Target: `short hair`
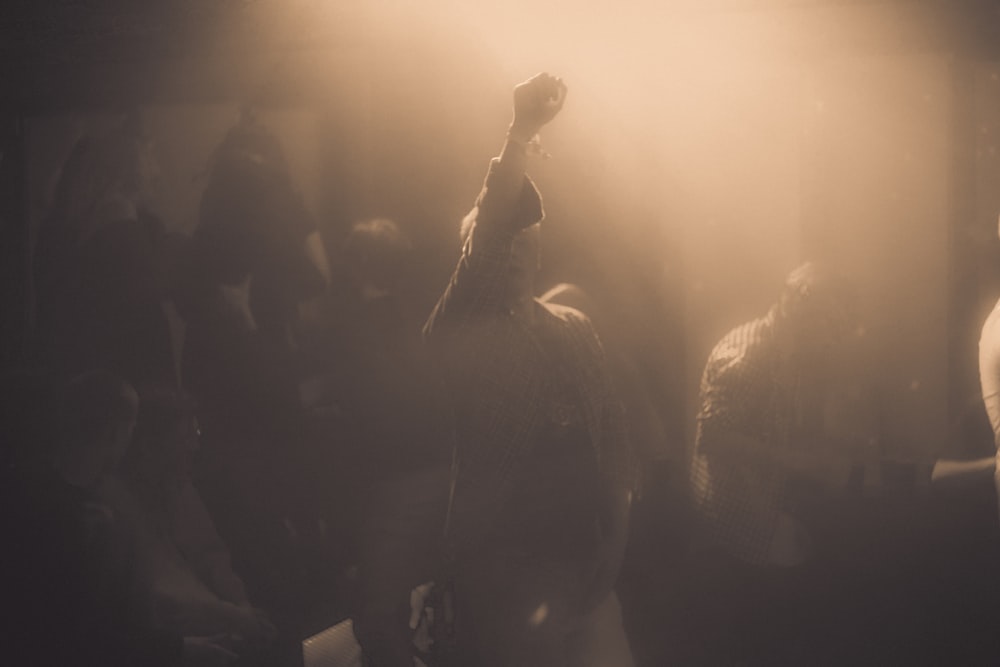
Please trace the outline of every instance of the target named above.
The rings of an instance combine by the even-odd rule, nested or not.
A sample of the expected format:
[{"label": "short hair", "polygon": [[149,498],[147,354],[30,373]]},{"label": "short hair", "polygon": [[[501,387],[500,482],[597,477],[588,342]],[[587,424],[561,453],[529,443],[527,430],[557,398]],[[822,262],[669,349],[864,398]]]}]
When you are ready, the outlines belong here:
[{"label": "short hair", "polygon": [[377,217],[359,221],[353,224],[344,243],[344,253],[351,257],[395,250],[404,251],[409,248],[409,241],[396,222],[388,218]]},{"label": "short hair", "polygon": [[781,299],[781,311],[786,316],[796,316],[827,309],[838,308],[848,310],[854,307],[856,296],[852,284],[842,275],[827,265],[811,261],[807,261],[790,272],[786,279]]},{"label": "short hair", "polygon": [[388,218],[376,217],[354,223],[343,244],[342,251],[344,260],[348,265],[363,269],[366,273],[379,276],[384,279],[391,279],[399,270],[402,263],[411,250],[410,241],[396,222]]},{"label": "short hair", "polygon": [[128,382],[107,370],[91,370],[75,377],[65,384],[59,393],[57,401],[57,435],[55,447],[62,452],[67,448],[93,446],[106,434],[109,427],[135,419],[138,400],[136,392]]},{"label": "short hair", "polygon": [[94,212],[104,200],[117,194],[138,198],[147,184],[143,182],[144,163],[149,160],[148,151],[150,140],[139,117],[132,114],[104,134],[91,133],[78,138],[59,170],[52,195],[48,224],[58,224],[63,235],[75,243],[86,239],[107,221],[94,218]]},{"label": "short hair", "polygon": [[211,168],[214,176],[227,170],[261,169],[276,175],[287,175],[289,170],[287,158],[280,139],[277,134],[256,118],[253,112],[245,109],[238,123],[229,130],[217,148],[213,157]]}]

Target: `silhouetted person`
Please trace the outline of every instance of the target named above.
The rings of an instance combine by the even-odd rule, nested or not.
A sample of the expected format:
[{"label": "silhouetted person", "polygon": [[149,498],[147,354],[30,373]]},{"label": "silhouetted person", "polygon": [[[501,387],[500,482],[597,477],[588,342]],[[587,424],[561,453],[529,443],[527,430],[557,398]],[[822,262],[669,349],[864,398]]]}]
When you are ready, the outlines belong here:
[{"label": "silhouetted person", "polygon": [[91,368],[108,368],[134,383],[152,380],[177,382],[170,328],[162,303],[167,298],[164,271],[166,233],[162,223],[147,212],[146,201],[155,169],[148,140],[142,133],[136,119],[130,119],[104,135],[85,137],[77,141],[61,170],[50,211],[40,226],[35,255],[36,337],[40,361],[52,370],[68,377]]},{"label": "silhouetted person", "polygon": [[293,184],[278,138],[249,115],[228,133],[215,155],[201,203],[199,223],[191,240],[190,270],[180,309],[187,325],[182,369],[185,388],[197,398],[203,438],[198,487],[254,598],[269,607],[276,602],[292,607],[292,597],[302,595],[296,538],[311,527],[312,510],[303,491],[303,410],[299,395],[300,368],[294,333],[299,303],[326,289],[322,270],[309,261],[306,248],[316,228]]},{"label": "silhouetted person", "polygon": [[102,495],[128,524],[134,537],[137,600],[150,615],[156,627],[181,634],[198,636],[229,635],[238,637],[239,653],[253,653],[265,648],[274,635],[274,629],[263,613],[252,606],[241,578],[232,569],[228,548],[220,538],[192,480],[199,435],[193,402],[170,388],[151,386],[142,390],[134,440],[118,472],[109,478]]},{"label": "silhouetted person", "polygon": [[[812,601],[806,601],[811,580],[804,566],[812,557],[813,541],[803,519],[801,501],[826,483],[831,463],[840,457],[824,431],[824,412],[832,354],[845,337],[850,323],[851,293],[842,279],[820,265],[806,263],[789,275],[780,302],[762,317],[733,329],[714,347],[702,376],[696,440],[691,476],[695,504],[703,522],[706,556],[697,558],[704,565],[719,563],[707,581],[713,588],[724,589],[715,630],[725,639],[711,650],[731,651],[717,659],[770,665],[779,657],[765,652],[785,648],[796,633],[790,624],[805,618]],[[748,615],[734,631],[735,616]]]},{"label": "silhouetted person", "polygon": [[407,281],[411,260],[409,242],[396,223],[380,217],[355,223],[343,245],[342,264],[346,278],[326,340],[328,387],[347,427],[342,440],[324,442],[329,457],[322,473],[334,501],[351,513],[351,541],[356,543],[359,581],[353,627],[368,660],[375,665],[412,665],[412,647],[408,623],[410,590],[431,576],[438,560],[448,488],[452,444],[451,413],[443,395],[440,378],[429,357],[419,329],[422,321]]},{"label": "silhouetted person", "polygon": [[[558,667],[587,663],[589,641],[600,633],[621,634],[621,627],[594,621],[610,600],[625,546],[629,510],[636,474],[625,433],[621,405],[611,387],[602,348],[587,317],[573,309],[543,304],[534,298],[534,278],[539,264],[541,197],[525,173],[529,142],[561,109],[567,91],[561,80],[542,73],[514,88],[514,119],[499,159],[493,160],[476,206],[466,219],[463,251],[450,281],[426,324],[425,334],[445,368],[455,414],[457,472],[446,540],[454,568],[455,632],[460,664]],[[626,654],[614,656],[615,664],[628,664],[627,645],[620,636]]]},{"label": "silhouetted person", "polygon": [[106,371],[91,371],[75,378],[55,393],[51,413],[54,424],[52,435],[36,452],[24,452],[17,460],[16,473],[3,487],[3,525],[6,557],[3,571],[4,655],[23,665],[99,665],[119,666],[226,665],[236,656],[212,639],[158,631],[133,603],[131,570],[134,566],[129,535],[115,515],[99,498],[98,488],[109,471],[115,468],[128,448],[136,416],[137,397],[130,385]]}]

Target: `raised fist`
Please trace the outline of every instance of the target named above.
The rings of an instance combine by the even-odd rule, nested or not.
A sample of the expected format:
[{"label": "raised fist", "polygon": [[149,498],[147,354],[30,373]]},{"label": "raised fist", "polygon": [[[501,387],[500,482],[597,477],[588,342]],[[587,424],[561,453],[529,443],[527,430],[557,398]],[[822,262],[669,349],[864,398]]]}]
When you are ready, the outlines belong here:
[{"label": "raised fist", "polygon": [[566,86],[561,79],[542,72],[515,86],[513,96],[513,110],[514,116],[510,129],[511,136],[517,140],[526,142],[531,140],[540,129],[557,115],[564,103],[567,91]]}]

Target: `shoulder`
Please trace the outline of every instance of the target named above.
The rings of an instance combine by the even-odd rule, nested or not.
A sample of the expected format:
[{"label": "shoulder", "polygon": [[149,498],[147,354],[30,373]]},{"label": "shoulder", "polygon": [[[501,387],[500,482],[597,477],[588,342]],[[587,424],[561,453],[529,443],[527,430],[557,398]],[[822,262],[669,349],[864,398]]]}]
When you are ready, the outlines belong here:
[{"label": "shoulder", "polygon": [[590,319],[582,312],[569,306],[541,301],[536,299],[536,303],[560,320],[566,323],[578,326],[593,328]]},{"label": "shoulder", "polygon": [[536,306],[558,323],[563,330],[571,333],[573,337],[586,340],[598,348],[602,348],[600,338],[589,317],[581,311],[569,306],[544,302],[536,299]]},{"label": "shoulder", "polygon": [[706,379],[729,378],[738,378],[765,364],[769,355],[772,336],[772,324],[768,318],[760,318],[741,325],[729,331],[715,346],[710,353],[705,372]]}]

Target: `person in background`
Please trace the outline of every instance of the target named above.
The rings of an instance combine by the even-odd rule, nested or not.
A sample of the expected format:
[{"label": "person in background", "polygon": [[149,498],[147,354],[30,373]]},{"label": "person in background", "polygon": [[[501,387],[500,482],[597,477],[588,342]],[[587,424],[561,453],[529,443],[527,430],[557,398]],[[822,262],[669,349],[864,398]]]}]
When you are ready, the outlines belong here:
[{"label": "person in background", "polygon": [[228,635],[238,639],[239,652],[253,655],[269,648],[276,631],[264,612],[252,607],[242,581],[232,568],[228,549],[219,536],[192,480],[199,435],[193,401],[168,387],[150,386],[142,390],[133,443],[117,473],[110,476],[102,491],[110,506],[127,522],[135,539],[137,591],[141,602],[147,609],[156,627],[186,635]]},{"label": "person in background", "polygon": [[61,169],[50,210],[40,226],[34,254],[35,324],[38,362],[67,378],[92,368],[106,368],[135,384],[148,381],[177,382],[173,340],[164,302],[167,297],[159,270],[165,260],[167,234],[163,223],[148,210],[157,172],[151,144],[137,115],[132,115],[104,134],[87,135],[77,141]]},{"label": "person in background", "polygon": [[100,500],[98,490],[108,473],[116,467],[128,449],[136,418],[138,398],[132,386],[107,371],[88,371],[55,390],[51,407],[52,436],[38,443],[40,447],[21,450],[13,465],[14,469],[3,489],[3,524],[7,558],[3,572],[4,656],[21,665],[93,665],[126,666],[226,665],[236,658],[220,637],[189,636],[158,630],[133,604],[131,539],[113,511]]},{"label": "person in background", "polygon": [[[447,496],[452,438],[451,414],[444,397],[439,376],[421,339],[422,314],[415,310],[415,300],[407,282],[412,259],[410,242],[395,221],[376,217],[355,223],[343,244],[341,267],[346,279],[323,347],[329,352],[322,365],[329,379],[327,390],[342,413],[346,436],[333,447],[327,441],[328,462],[320,468],[332,493],[349,499],[346,508],[352,516],[338,525],[349,525],[349,541],[355,545],[358,580],[356,603],[352,611],[353,629],[368,661],[374,665],[413,665],[409,626],[409,592],[433,573],[439,550]],[[331,498],[330,505],[345,506]],[[332,470],[337,483],[330,484]]]},{"label": "person in background", "polygon": [[[808,595],[816,581],[806,566],[814,558],[812,538],[803,516],[803,502],[827,483],[830,470],[842,460],[835,444],[827,437],[824,416],[830,385],[830,361],[850,330],[853,292],[843,279],[822,265],[807,262],[788,275],[780,301],[764,316],[733,329],[712,349],[702,377],[695,447],[690,476],[696,510],[702,522],[700,569],[711,570],[704,579],[713,590],[705,591],[704,600],[715,600],[715,590],[723,591],[715,610],[725,614],[713,624],[723,637],[714,648],[719,664],[772,664],[783,657],[768,652],[793,646],[794,628],[813,610]],[[741,631],[732,633],[731,617],[740,616]]]},{"label": "person in background", "polygon": [[182,368],[185,389],[196,398],[203,438],[196,484],[254,600],[276,615],[295,616],[310,605],[305,601],[316,589],[306,575],[309,546],[317,534],[316,505],[305,491],[304,412],[299,389],[302,368],[295,332],[300,303],[326,290],[324,270],[309,259],[310,238],[315,238],[315,224],[296,189],[278,137],[249,113],[225,136],[214,156],[200,204],[199,223],[191,238],[188,270],[178,306],[186,325]]},{"label": "person in background", "polygon": [[[425,325],[425,337],[442,366],[455,416],[456,441],[453,494],[446,525],[446,549],[452,575],[437,579],[438,589],[454,591],[454,646],[458,664],[558,667],[562,665],[632,664],[621,625],[614,626],[613,591],[627,539],[628,514],[638,475],[626,436],[622,405],[612,389],[604,353],[588,318],[574,309],[540,303],[533,295],[540,254],[541,198],[524,171],[537,132],[559,113],[567,91],[561,79],[541,73],[514,88],[514,117],[499,158],[493,160],[477,203],[463,223],[463,251],[451,279]],[[599,632],[618,636],[618,642],[602,642],[625,650],[612,657],[593,655],[589,644]],[[430,586],[415,588],[411,626],[417,628]]]}]

